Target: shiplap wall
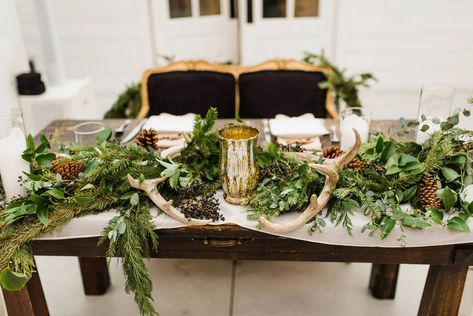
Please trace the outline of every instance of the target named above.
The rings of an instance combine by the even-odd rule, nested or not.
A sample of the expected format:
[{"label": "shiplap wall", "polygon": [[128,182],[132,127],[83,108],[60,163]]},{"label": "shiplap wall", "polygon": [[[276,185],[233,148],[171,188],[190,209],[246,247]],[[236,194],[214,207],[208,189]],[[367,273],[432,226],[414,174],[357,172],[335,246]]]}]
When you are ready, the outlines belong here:
[{"label": "shiplap wall", "polygon": [[[56,21],[58,38],[64,61],[65,70],[67,78],[81,78],[92,74],[97,102],[97,106],[106,111],[126,85],[139,80],[144,70],[152,65],[152,59],[146,0],[51,0],[53,10]],[[26,46],[29,54],[35,56],[41,67],[42,59],[33,0],[16,0]]]},{"label": "shiplap wall", "polygon": [[[350,72],[372,71],[380,80],[369,90],[362,91],[362,99],[365,105],[372,110],[374,118],[391,118],[395,116],[416,117],[420,86],[425,82],[444,82],[457,88],[456,105],[463,105],[466,97],[473,94],[473,0],[399,0],[395,1],[361,0],[353,1],[339,0],[335,57],[337,63],[348,68]],[[93,74],[98,105],[106,110],[126,84],[139,79],[143,70],[152,64],[152,53],[146,0],[51,0],[57,21],[59,40],[68,77],[81,77]],[[28,52],[41,58],[32,0],[16,0]]]}]

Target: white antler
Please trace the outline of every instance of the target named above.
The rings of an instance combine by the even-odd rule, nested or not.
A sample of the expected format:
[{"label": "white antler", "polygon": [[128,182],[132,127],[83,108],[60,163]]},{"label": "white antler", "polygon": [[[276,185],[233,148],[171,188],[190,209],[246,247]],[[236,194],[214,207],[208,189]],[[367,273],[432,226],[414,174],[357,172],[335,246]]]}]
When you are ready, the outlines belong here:
[{"label": "white antler", "polygon": [[[309,206],[295,219],[288,223],[275,223],[271,222],[264,217],[260,217],[259,221],[263,229],[270,232],[279,233],[286,233],[294,231],[303,226],[326,206],[330,199],[333,191],[336,187],[339,177],[337,172],[339,168],[343,168],[352,160],[356,157],[361,145],[360,135],[354,128],[355,138],[355,143],[349,151],[334,159],[326,159],[323,164],[309,163],[309,166],[314,169],[319,171],[325,175],[325,184],[319,196],[315,195],[315,194],[311,196]],[[313,159],[308,155],[303,153],[300,155],[296,155],[300,160],[309,161]]]},{"label": "white antler", "polygon": [[156,186],[167,179],[167,177],[163,177],[154,179],[150,179],[144,180],[140,182],[138,179],[134,179],[129,173],[127,176],[129,182],[131,186],[137,189],[144,191],[157,207],[162,211],[171,217],[182,223],[196,226],[200,226],[209,224],[212,220],[204,220],[189,218],[184,217],[180,211],[172,206],[172,200],[167,201],[159,192]]}]

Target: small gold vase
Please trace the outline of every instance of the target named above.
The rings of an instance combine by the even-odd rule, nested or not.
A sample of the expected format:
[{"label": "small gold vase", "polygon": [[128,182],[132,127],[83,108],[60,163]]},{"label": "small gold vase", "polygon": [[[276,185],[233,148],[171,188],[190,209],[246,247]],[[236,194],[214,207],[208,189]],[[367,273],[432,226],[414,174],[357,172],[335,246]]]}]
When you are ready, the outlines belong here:
[{"label": "small gold vase", "polygon": [[256,128],[245,125],[229,124],[218,131],[221,152],[220,157],[219,171],[226,201],[233,204],[244,205],[248,203],[249,195],[256,187],[258,175],[258,167],[256,159],[256,145],[259,132]]}]

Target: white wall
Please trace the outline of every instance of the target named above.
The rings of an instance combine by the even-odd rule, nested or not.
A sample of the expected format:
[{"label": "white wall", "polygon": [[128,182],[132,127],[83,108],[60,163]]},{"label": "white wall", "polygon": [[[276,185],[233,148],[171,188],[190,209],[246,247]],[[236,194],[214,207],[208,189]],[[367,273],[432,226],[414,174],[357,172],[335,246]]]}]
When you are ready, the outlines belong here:
[{"label": "white wall", "polygon": [[[82,78],[88,75],[92,75],[96,94],[97,103],[102,112],[108,109],[125,86],[133,82],[139,81],[144,70],[152,65],[151,48],[146,5],[146,0],[51,0],[54,16],[56,20],[57,32],[59,44],[64,60],[65,71],[68,78]],[[33,3],[34,0],[16,0],[17,5],[21,20],[27,50],[29,55],[34,55],[37,60],[41,71],[42,60],[39,37]]]},{"label": "white wall", "polygon": [[21,32],[14,0],[2,0],[0,3],[0,116],[9,113],[11,107],[18,107],[18,99],[17,97],[15,76],[27,69],[27,60]]},{"label": "white wall", "polygon": [[[455,106],[463,106],[465,98],[473,95],[473,0],[406,0],[390,1],[368,0],[347,1],[339,0],[339,10],[337,26],[336,62],[349,69],[350,73],[372,71],[380,79],[371,89],[362,91],[362,100],[365,106],[371,109],[375,118],[389,118],[403,116],[411,118],[416,117],[420,87],[424,82],[440,82],[452,85],[457,91]],[[107,109],[127,83],[139,80],[144,69],[152,65],[152,51],[148,21],[147,0],[51,0],[56,16],[60,46],[65,60],[66,75],[70,78],[93,75],[98,104],[103,110]],[[32,0],[16,0],[29,54],[40,55]]]},{"label": "white wall", "polygon": [[412,118],[416,116],[420,87],[425,82],[443,82],[456,88],[455,107],[464,105],[467,96],[473,96],[473,0],[415,0],[382,1],[370,0],[358,0],[356,1],[340,1],[338,42],[337,47],[337,62],[349,68],[350,72],[372,71],[379,80],[371,89],[362,93],[364,105],[370,108],[378,117],[387,118],[402,115]]}]

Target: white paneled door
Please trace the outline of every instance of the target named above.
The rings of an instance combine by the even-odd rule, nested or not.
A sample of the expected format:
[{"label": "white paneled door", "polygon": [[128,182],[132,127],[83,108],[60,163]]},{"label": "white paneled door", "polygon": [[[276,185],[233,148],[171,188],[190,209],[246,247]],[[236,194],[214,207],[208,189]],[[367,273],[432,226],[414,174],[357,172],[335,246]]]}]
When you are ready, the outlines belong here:
[{"label": "white paneled door", "polygon": [[237,45],[237,20],[231,16],[230,0],[152,0],[151,6],[154,34],[155,60],[159,60],[160,56],[174,56],[176,60],[191,59],[205,59],[214,62],[229,62],[236,63],[238,50]]},{"label": "white paneled door", "polygon": [[258,63],[271,58],[296,58],[300,59],[305,51],[320,53],[323,48],[327,56],[332,56],[335,30],[337,0],[246,0],[240,2],[241,63],[245,65]]}]

